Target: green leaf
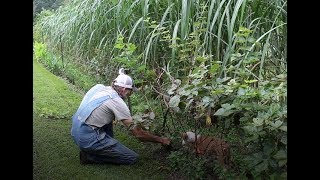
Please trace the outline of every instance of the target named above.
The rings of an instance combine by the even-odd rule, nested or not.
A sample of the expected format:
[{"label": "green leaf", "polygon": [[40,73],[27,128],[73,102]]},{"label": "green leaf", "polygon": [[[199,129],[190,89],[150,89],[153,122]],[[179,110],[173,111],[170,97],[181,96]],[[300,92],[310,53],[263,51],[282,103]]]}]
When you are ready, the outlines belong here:
[{"label": "green leaf", "polygon": [[245,122],[249,120],[249,117],[245,116],[242,117],[238,120],[241,122]]},{"label": "green leaf", "polygon": [[220,105],[227,110],[229,110],[235,107],[232,103],[231,105],[227,103]]},{"label": "green leaf", "polygon": [[221,108],[217,110],[214,114],[214,115],[219,116],[228,116],[233,113],[234,113],[234,110],[230,110],[223,108]]},{"label": "green leaf", "polygon": [[245,89],[240,87],[238,90],[237,94],[239,95],[237,96],[241,96],[245,95],[246,91]]},{"label": "green leaf", "polygon": [[242,43],[246,42],[246,39],[244,37],[240,36],[238,38],[237,36],[237,41],[238,43]]},{"label": "green leaf", "polygon": [[195,99],[190,99],[186,104],[185,110],[186,109],[188,109],[190,105],[194,100]]},{"label": "green leaf", "polygon": [[286,145],[287,145],[287,136],[285,135],[281,138],[281,142]]},{"label": "green leaf", "polygon": [[276,76],[277,78],[281,79],[285,79],[287,77],[286,74],[280,74]]},{"label": "green leaf", "polygon": [[261,163],[255,166],[255,171],[260,172],[267,170],[268,165],[268,161],[267,160],[263,160]]},{"label": "green leaf", "polygon": [[155,113],[154,112],[150,112],[149,117],[150,119],[154,119],[155,117]]},{"label": "green leaf", "polygon": [[[137,70],[139,72],[144,72],[146,68],[146,65],[140,65]],[[151,73],[146,72],[149,74]]]},{"label": "green leaf", "polygon": [[[245,143],[256,142],[257,142],[257,141],[259,137],[255,132],[256,132],[256,130],[248,133],[252,134],[252,136],[251,137],[247,137],[245,140]],[[248,128],[249,130],[250,126],[247,126],[247,127],[242,129],[246,130],[246,128]]]},{"label": "green leaf", "polygon": [[219,116],[223,116],[223,115],[225,111],[225,109],[223,108],[221,108],[217,110],[214,114],[214,115]]},{"label": "green leaf", "polygon": [[245,156],[244,158],[244,162],[245,160],[249,166],[252,167],[253,167],[260,162],[262,161],[260,159],[253,156]]},{"label": "green leaf", "polygon": [[222,115],[225,116],[229,116],[229,115],[234,113],[236,111],[234,110],[226,110],[224,114]]},{"label": "green leaf", "polygon": [[288,126],[284,125],[279,128],[279,129],[283,131],[287,132],[287,127]]},{"label": "green leaf", "polygon": [[219,64],[213,64],[210,69],[210,73],[213,74],[216,72],[217,72],[217,71],[220,66]]},{"label": "green leaf", "polygon": [[256,152],[258,153],[254,153],[253,156],[255,159],[260,160],[257,162],[261,162],[263,157],[263,156],[262,152]]},{"label": "green leaf", "polygon": [[127,50],[133,52],[135,51],[136,47],[133,43],[128,43],[127,46]]},{"label": "green leaf", "polygon": [[191,92],[193,95],[197,96],[198,95],[198,91],[195,90]]},{"label": "green leaf", "polygon": [[274,151],[274,147],[271,145],[273,144],[267,143],[265,145],[264,143],[263,150],[264,154],[268,156],[270,156],[273,151]]},{"label": "green leaf", "polygon": [[181,89],[179,92],[180,95],[183,96],[189,96],[191,94],[191,90]]},{"label": "green leaf", "polygon": [[176,95],[172,97],[171,98],[169,102],[169,107],[177,107],[180,102],[180,96],[178,95]]},{"label": "green leaf", "polygon": [[259,118],[253,118],[253,122],[254,126],[259,126],[263,125],[263,119]]},{"label": "green leaf", "polygon": [[270,125],[275,128],[277,128],[281,126],[283,122],[279,120],[277,120],[277,121],[273,123],[274,122],[270,122]]},{"label": "green leaf", "polygon": [[282,150],[280,150],[273,156],[274,158],[279,160],[282,159],[286,159],[287,158],[287,154],[286,151],[285,151],[281,149]]},{"label": "green leaf", "polygon": [[179,79],[175,79],[174,81],[174,85],[175,84],[178,86],[182,85],[181,84],[181,80]]},{"label": "green leaf", "polygon": [[224,78],[217,78],[216,81],[218,83],[222,83],[230,79],[230,77],[226,77]]},{"label": "green leaf", "polygon": [[166,92],[170,95],[175,93],[174,92],[178,87],[178,85],[174,84],[172,84],[171,88]]},{"label": "green leaf", "polygon": [[206,96],[205,95],[202,99],[203,103],[205,104],[209,104],[210,102],[210,97]]},{"label": "green leaf", "polygon": [[257,40],[256,39],[250,36],[248,39],[248,42],[253,43]]},{"label": "green leaf", "polygon": [[274,159],[269,159],[268,162],[269,160],[269,165],[273,168],[278,168],[278,161],[277,161]]},{"label": "green leaf", "polygon": [[116,43],[115,48],[119,49],[123,49],[124,48],[124,44],[117,44]]},{"label": "green leaf", "polygon": [[252,83],[259,81],[255,79],[253,80],[244,80],[246,84],[247,83],[249,84]]},{"label": "green leaf", "polygon": [[211,94],[214,95],[219,95],[223,93],[224,91],[221,89],[218,89],[211,91]]},{"label": "green leaf", "polygon": [[256,133],[257,132],[257,128],[253,126],[244,126],[243,129],[248,131],[250,133]]},{"label": "green leaf", "polygon": [[287,159],[283,159],[285,160],[280,160],[278,163],[279,167],[281,167],[287,163]]},{"label": "green leaf", "polygon": [[206,58],[201,56],[197,56],[196,58],[196,62],[197,61],[200,63],[204,62],[208,59]]},{"label": "green leaf", "polygon": [[135,114],[132,118],[136,121],[141,122],[143,121],[142,116],[142,115],[138,113],[139,114]]}]

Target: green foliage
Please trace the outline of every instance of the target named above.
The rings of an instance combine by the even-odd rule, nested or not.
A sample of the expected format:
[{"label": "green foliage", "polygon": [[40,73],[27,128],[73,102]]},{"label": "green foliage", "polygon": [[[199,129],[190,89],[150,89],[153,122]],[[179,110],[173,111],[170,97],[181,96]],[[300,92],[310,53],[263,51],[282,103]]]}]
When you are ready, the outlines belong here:
[{"label": "green foliage", "polygon": [[[273,173],[278,176],[286,172],[287,156],[286,157],[287,147],[287,117],[286,94],[286,83],[280,79],[274,78],[272,82],[268,81],[263,82],[259,82],[257,89],[250,85],[251,81],[245,81],[236,86],[237,88],[233,91],[238,93],[234,95],[233,104],[233,111],[242,113],[242,117],[239,119],[243,132],[242,138],[244,139],[247,147],[246,150],[246,154],[245,162],[250,170],[254,177],[267,177]],[[227,111],[230,116],[230,109],[222,106],[216,113],[217,116],[224,116]]]},{"label": "green foliage", "polygon": [[35,42],[34,45],[34,51],[35,59],[42,63],[43,64],[48,68],[48,70],[57,75],[61,75],[62,74],[61,71],[63,71],[63,65],[61,61],[57,56],[52,53],[48,51],[46,45],[41,43]]},{"label": "green foliage", "polygon": [[61,5],[63,0],[34,0],[33,3],[33,17],[36,17],[34,16],[44,10],[49,10],[56,9]]},{"label": "green foliage", "polygon": [[246,176],[237,172],[233,172],[232,170],[228,170],[220,165],[218,162],[211,157],[205,156],[198,156],[194,154],[190,154],[190,150],[186,149],[181,149],[183,150],[176,151],[172,151],[168,157],[169,162],[171,170],[174,171],[179,172],[183,174],[189,179],[235,179],[239,178],[246,179]]},{"label": "green foliage", "polygon": [[188,154],[181,151],[174,151],[168,156],[170,167],[173,171],[180,171],[184,174],[189,178],[194,179],[202,179],[206,177],[206,173],[203,167],[207,165],[206,164],[207,160],[206,159],[202,157],[198,157],[196,158],[193,156],[189,154],[188,156]]},{"label": "green foliage", "polygon": [[65,68],[64,73],[64,77],[66,77],[67,78],[69,82],[83,90],[84,92],[88,90],[96,84],[98,83],[96,79],[83,71],[83,70],[75,65],[71,64],[70,64]]},{"label": "green foliage", "polygon": [[93,77],[83,71],[80,67],[76,67],[76,66],[72,64],[68,64],[67,66],[63,65],[61,60],[57,56],[50,52],[48,52],[46,45],[42,43],[40,43],[36,41],[34,44],[34,55],[36,60],[40,62],[50,71],[56,75],[64,77],[68,79],[70,83],[77,86],[83,90],[87,90],[91,88],[93,85],[97,83],[97,80]]},{"label": "green foliage", "polygon": [[134,115],[133,114],[133,119],[135,123],[135,124],[139,124],[143,126],[144,128],[149,129],[152,124],[154,119],[155,119],[155,113],[151,111],[152,112],[145,111],[144,113],[138,112]]},{"label": "green foliage", "polygon": [[45,44],[37,42],[36,40],[34,43],[33,49],[34,47],[34,56],[37,61],[41,61],[42,59],[46,59],[47,57],[46,58],[47,54],[47,49]]},{"label": "green foliage", "polygon": [[146,65],[141,63],[140,62],[141,55],[135,55],[134,53],[136,49],[136,46],[132,43],[126,43],[124,42],[124,38],[120,33],[119,36],[114,47],[119,50],[119,55],[114,58],[115,62],[119,62],[120,66],[126,68],[133,77],[135,79],[134,81],[136,86],[141,86],[153,81],[155,77],[155,75],[153,71],[149,69],[148,69]]},{"label": "green foliage", "polygon": [[[241,55],[238,60],[243,62],[245,68],[228,68],[229,73],[234,74],[234,78],[229,77],[219,78],[216,73],[220,66],[218,61],[215,66],[205,65],[208,58],[195,57],[195,59],[200,59],[197,66],[191,66],[188,77],[182,80],[171,77],[172,83],[167,92],[170,96],[169,107],[176,113],[175,117],[179,122],[185,120],[185,114],[190,116],[189,119],[193,119],[197,121],[192,129],[197,129],[197,124],[200,124],[202,119],[208,119],[208,114],[211,108],[215,110],[213,116],[220,121],[224,122],[222,125],[227,133],[232,126],[236,115],[240,113],[240,127],[243,128],[241,135],[238,139],[244,139],[245,145],[237,148],[246,147],[244,150],[237,152],[247,157],[236,165],[245,164],[242,168],[247,168],[254,177],[261,177],[265,178],[272,174],[275,176],[280,176],[286,172],[287,131],[286,88],[286,74],[279,74],[273,79],[264,81],[260,79],[257,80],[253,72],[247,70],[246,68],[256,66],[257,61],[260,57],[250,51],[248,56]],[[249,39],[250,31],[243,29],[240,37],[246,37],[248,38],[240,42],[238,48],[240,52],[247,53],[247,46],[252,46],[251,44],[243,46],[249,41],[254,42]],[[196,114],[187,112],[197,112]],[[240,173],[245,171],[242,169]],[[259,48],[254,49],[259,51]],[[184,114],[182,117],[180,113]]]},{"label": "green foliage", "polygon": [[[71,117],[79,104],[81,100],[81,96],[79,94],[68,92],[73,88],[66,84],[61,83],[61,80],[56,78],[53,74],[44,69],[35,59],[34,61],[33,92],[33,101],[34,113],[38,116],[43,118],[58,119],[66,118]],[[53,98],[46,98],[50,95]]]}]

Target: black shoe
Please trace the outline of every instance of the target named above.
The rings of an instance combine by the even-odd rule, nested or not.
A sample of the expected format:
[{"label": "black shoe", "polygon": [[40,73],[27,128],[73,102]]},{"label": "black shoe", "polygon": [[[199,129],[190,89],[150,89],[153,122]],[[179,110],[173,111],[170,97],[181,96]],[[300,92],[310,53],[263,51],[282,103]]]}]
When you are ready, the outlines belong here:
[{"label": "black shoe", "polygon": [[80,158],[80,164],[82,165],[91,164],[91,160],[90,162],[87,157],[87,153],[83,152],[85,151],[80,151],[80,156],[79,154]]}]

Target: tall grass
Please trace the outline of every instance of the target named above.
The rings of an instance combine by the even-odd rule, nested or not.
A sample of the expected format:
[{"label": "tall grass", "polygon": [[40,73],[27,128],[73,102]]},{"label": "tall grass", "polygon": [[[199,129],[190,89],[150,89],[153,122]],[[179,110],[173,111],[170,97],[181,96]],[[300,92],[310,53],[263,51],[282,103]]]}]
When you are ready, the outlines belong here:
[{"label": "tall grass", "polygon": [[[143,0],[144,1],[134,0],[119,1],[116,3],[113,1],[101,1],[89,0],[81,1],[77,0],[60,8],[52,16],[45,16],[38,21],[38,25],[40,25],[47,38],[47,43],[51,44],[52,47],[56,47],[59,42],[59,37],[61,36],[65,48],[78,55],[77,59],[83,62],[87,62],[94,57],[99,62],[104,64],[111,63],[112,57],[116,55],[113,50],[113,46],[119,33],[123,34],[128,40],[137,45],[138,49],[138,53],[144,53],[142,62],[149,64],[156,64],[152,61],[157,61],[159,56],[170,57],[171,61],[175,61],[174,48],[172,52],[164,51],[157,47],[170,46],[159,42],[159,35],[150,29],[144,20],[150,17],[150,21],[155,21],[159,24],[158,28],[165,27],[168,31],[172,32],[172,44],[175,45],[175,39],[179,37],[183,42],[193,30],[195,22],[206,22],[202,25],[205,29],[205,33],[200,35],[204,53],[213,55],[211,60],[218,60],[223,62],[222,70],[226,67],[230,60],[231,56],[235,51],[235,35],[241,26],[254,30],[255,37],[262,45],[270,43],[276,43],[278,48],[271,51],[280,51],[285,46],[286,41],[277,37],[284,37],[281,33],[285,33],[283,27],[279,32],[278,28],[286,23],[286,1],[266,1],[260,0],[256,1],[236,0],[227,1],[213,0],[203,2],[192,0],[175,1],[169,0],[167,2]],[[268,30],[277,27],[277,34],[274,34]],[[278,39],[276,42],[268,42],[267,39]],[[274,54],[285,56],[284,53],[274,52]],[[268,38],[263,38],[268,31]],[[259,69],[264,67],[262,62]]]}]

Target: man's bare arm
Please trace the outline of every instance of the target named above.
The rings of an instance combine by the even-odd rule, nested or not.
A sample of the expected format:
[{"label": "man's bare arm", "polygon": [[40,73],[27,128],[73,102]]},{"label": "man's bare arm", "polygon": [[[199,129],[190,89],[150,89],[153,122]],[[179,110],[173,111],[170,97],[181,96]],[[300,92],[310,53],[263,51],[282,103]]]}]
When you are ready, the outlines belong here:
[{"label": "man's bare arm", "polygon": [[138,139],[143,142],[151,142],[160,143],[165,145],[169,145],[170,143],[170,139],[165,137],[161,137],[154,135],[149,132],[142,129],[142,126],[138,125],[134,125],[133,120],[131,119],[127,119],[122,121],[128,128],[132,135],[136,137]]}]

